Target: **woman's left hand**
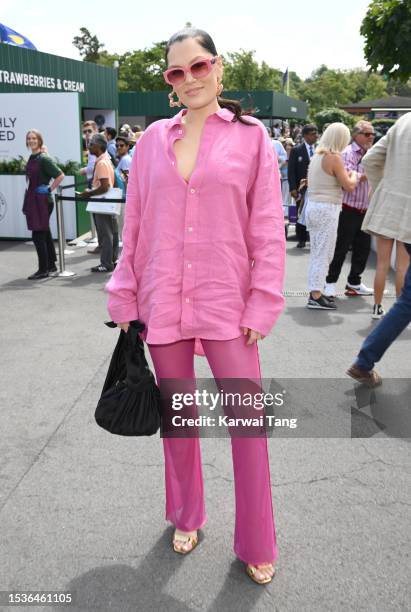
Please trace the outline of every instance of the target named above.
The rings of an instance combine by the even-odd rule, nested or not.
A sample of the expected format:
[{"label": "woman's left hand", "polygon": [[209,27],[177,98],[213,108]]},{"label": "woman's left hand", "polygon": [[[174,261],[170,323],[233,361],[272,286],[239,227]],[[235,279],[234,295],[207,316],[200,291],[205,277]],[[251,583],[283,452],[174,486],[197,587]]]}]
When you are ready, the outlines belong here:
[{"label": "woman's left hand", "polygon": [[249,339],[247,340],[246,345],[250,345],[254,343],[257,340],[261,340],[265,338],[265,336],[256,331],[253,330],[249,328],[243,327],[242,326],[243,334],[245,335],[249,334]]}]

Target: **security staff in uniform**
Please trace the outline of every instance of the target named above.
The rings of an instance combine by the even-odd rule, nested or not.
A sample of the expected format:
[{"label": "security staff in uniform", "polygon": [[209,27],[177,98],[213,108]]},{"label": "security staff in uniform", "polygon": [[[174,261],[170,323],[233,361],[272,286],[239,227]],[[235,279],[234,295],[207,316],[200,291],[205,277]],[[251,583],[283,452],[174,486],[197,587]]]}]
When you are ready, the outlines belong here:
[{"label": "security staff in uniform", "polygon": [[[288,177],[290,194],[295,200],[298,206],[299,212],[301,212],[304,200],[306,189],[305,185],[300,190],[300,185],[302,180],[307,178],[309,164],[315,149],[315,144],[318,138],[318,132],[317,127],[313,124],[306,124],[302,130],[303,142],[292,149],[290,153],[288,164]],[[298,241],[297,248],[304,248],[305,244],[308,239],[308,233],[305,226],[297,222],[296,225],[296,233]]]}]

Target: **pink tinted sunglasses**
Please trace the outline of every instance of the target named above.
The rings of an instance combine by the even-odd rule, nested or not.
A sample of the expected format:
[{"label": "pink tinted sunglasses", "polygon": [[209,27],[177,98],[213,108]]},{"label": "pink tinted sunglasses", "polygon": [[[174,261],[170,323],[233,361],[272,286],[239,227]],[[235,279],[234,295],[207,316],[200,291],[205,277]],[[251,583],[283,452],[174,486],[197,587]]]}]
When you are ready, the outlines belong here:
[{"label": "pink tinted sunglasses", "polygon": [[163,72],[163,77],[168,84],[173,86],[182,84],[186,79],[188,71],[190,72],[193,78],[204,78],[210,73],[218,57],[213,58],[196,60],[186,67],[170,68]]}]

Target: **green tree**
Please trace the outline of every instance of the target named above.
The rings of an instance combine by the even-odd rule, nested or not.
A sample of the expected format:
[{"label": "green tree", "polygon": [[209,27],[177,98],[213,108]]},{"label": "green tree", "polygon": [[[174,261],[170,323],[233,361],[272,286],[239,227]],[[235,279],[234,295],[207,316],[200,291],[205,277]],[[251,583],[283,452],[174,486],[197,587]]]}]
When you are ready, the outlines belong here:
[{"label": "green tree", "polygon": [[343,110],[338,108],[328,108],[316,113],[314,116],[314,122],[321,132],[325,124],[337,122],[341,122],[351,129],[354,125],[356,118],[351,115]]},{"label": "green tree", "polygon": [[159,91],[167,89],[162,74],[166,68],[165,53],[166,41],[162,41],[154,44],[149,48],[126,53],[119,59],[119,89],[123,91]]},{"label": "green tree", "polygon": [[341,104],[345,104],[351,102],[355,96],[353,84],[344,72],[340,71],[327,69],[326,67],[322,67],[321,69],[314,71],[310,77],[298,88],[299,97],[309,102],[311,113],[315,113],[325,108],[335,107]]},{"label": "green tree", "polygon": [[96,35],[92,35],[89,30],[85,26],[80,28],[81,35],[73,37],[73,44],[78,50],[83,60],[86,61],[96,63],[99,59],[101,53],[105,45],[100,43]]},{"label": "green tree", "polygon": [[370,73],[361,69],[356,69],[352,70],[346,71],[346,76],[352,85],[354,96],[351,102],[356,102],[368,99],[374,99],[381,98],[387,95],[387,83],[381,76],[374,73]]},{"label": "green tree", "polygon": [[299,97],[299,90],[303,83],[303,80],[298,76],[296,72],[292,71],[289,71],[289,95],[292,97]]},{"label": "green tree", "polygon": [[410,50],[411,32],[411,0],[372,0],[360,29],[361,35],[365,37],[364,53],[368,63],[373,71],[381,70],[381,74],[385,75],[389,78],[397,79],[405,83],[411,75],[411,54]]},{"label": "green tree", "polygon": [[332,108],[366,99],[377,98],[387,95],[386,86],[386,81],[380,76],[360,69],[348,70],[332,70],[323,65],[313,71],[309,78],[297,85],[294,95],[304,100],[307,100],[310,106],[310,113],[314,114],[325,108]]},{"label": "green tree", "polygon": [[255,51],[246,51],[242,49],[240,51],[229,53],[224,58],[224,75],[223,79],[225,89],[232,90],[275,90],[280,91],[282,75],[281,71],[271,67],[264,61],[260,64],[254,59]]}]

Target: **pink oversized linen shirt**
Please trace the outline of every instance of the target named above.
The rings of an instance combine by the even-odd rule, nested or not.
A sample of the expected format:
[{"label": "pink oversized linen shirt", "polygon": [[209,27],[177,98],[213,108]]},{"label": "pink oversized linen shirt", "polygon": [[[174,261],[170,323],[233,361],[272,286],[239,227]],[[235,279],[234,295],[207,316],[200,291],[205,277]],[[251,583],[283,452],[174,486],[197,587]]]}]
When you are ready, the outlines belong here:
[{"label": "pink oversized linen shirt", "polygon": [[[285,259],[285,237],[280,182],[277,160],[265,127],[256,119],[247,117],[251,127],[232,120],[234,114],[226,108],[208,116],[203,129],[195,167],[188,183],[179,173],[173,145],[176,140],[184,138],[185,128],[182,122],[183,110],[171,119],[159,120],[150,125],[138,141],[129,174],[123,233],[123,250],[115,271],[107,285],[109,314],[116,323],[139,319],[147,326],[141,337],[149,344],[165,344],[188,338],[226,340],[240,337],[243,325],[267,336],[284,307],[283,286]],[[196,352],[201,355],[201,347],[196,344]]]}]

